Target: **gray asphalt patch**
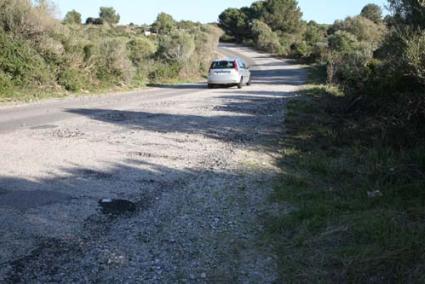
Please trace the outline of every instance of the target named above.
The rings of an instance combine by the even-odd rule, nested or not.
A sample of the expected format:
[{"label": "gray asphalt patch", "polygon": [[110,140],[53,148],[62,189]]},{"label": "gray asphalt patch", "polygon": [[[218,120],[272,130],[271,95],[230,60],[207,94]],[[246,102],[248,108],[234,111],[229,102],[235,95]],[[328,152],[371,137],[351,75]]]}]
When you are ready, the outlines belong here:
[{"label": "gray asphalt patch", "polygon": [[19,210],[26,210],[52,204],[57,203],[65,202],[71,198],[69,195],[61,193],[50,191],[43,191],[39,190],[33,191],[10,191],[0,195],[0,208],[7,208]]}]

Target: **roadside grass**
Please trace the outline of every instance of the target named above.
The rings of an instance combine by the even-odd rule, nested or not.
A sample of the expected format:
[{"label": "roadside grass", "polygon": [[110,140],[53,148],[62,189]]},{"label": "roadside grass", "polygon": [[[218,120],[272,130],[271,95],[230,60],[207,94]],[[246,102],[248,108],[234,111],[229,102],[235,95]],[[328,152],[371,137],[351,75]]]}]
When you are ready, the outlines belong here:
[{"label": "roadside grass", "polygon": [[59,92],[54,94],[51,92],[43,92],[45,91],[35,92],[34,90],[30,91],[7,90],[7,92],[0,93],[0,103],[5,103],[26,102],[38,101],[40,100],[50,98],[60,98],[65,97],[65,93],[63,92]]},{"label": "roadside grass", "polygon": [[83,96],[96,96],[109,93],[116,92],[123,92],[140,89],[144,88],[144,86],[138,86],[140,87],[132,86],[121,87],[115,86],[101,87],[97,89],[90,89],[76,92],[72,92],[61,90],[56,90],[42,89],[38,90],[32,89],[14,89],[0,94],[0,104],[15,103],[21,102],[26,103],[40,101],[48,99],[59,99],[68,97]]},{"label": "roadside grass", "polygon": [[134,81],[127,85],[117,85],[110,83],[103,83],[95,87],[90,85],[85,89],[77,91],[68,91],[58,88],[42,88],[38,89],[34,88],[19,88],[13,87],[0,91],[0,104],[24,102],[25,103],[39,101],[49,99],[58,99],[77,96],[97,96],[117,92],[117,93],[121,92],[136,91],[151,87],[159,87],[176,85],[181,84],[198,83],[204,81],[204,77],[199,75],[182,79],[180,78],[170,78],[161,80],[154,83],[144,80]]},{"label": "roadside grass", "polygon": [[278,255],[281,278],[289,282],[315,282],[425,283],[425,145],[401,149],[394,149],[382,143],[365,128],[362,122],[341,112],[345,97],[336,87],[314,84],[301,91],[301,96],[290,101],[287,107],[286,136],[282,142],[282,174],[276,186],[273,201],[291,204],[295,208],[291,213],[267,219],[268,229],[267,238],[276,245]]},{"label": "roadside grass", "polygon": [[86,89],[77,91],[67,91],[62,89],[42,88],[38,89],[34,88],[31,89],[27,88],[11,88],[0,93],[0,104],[24,102],[25,103],[39,101],[49,99],[59,99],[68,97],[89,96],[100,96],[105,94],[127,92],[141,90],[151,87],[159,87],[190,83],[195,83],[202,82],[203,78],[200,76],[192,76],[194,77],[184,79],[174,78],[164,79],[157,83],[151,83],[144,81],[136,81],[126,85],[117,85],[104,83],[95,87],[89,85]]}]

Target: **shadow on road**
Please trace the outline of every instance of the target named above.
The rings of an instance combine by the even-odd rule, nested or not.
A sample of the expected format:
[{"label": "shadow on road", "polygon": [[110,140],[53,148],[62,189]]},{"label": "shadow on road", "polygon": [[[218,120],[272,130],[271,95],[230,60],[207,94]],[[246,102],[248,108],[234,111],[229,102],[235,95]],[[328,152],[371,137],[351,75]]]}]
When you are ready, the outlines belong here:
[{"label": "shadow on road", "polygon": [[306,78],[306,74],[308,74],[306,71],[307,67],[305,68],[281,69],[259,70],[252,70],[251,73],[253,77],[253,84],[270,85],[277,85],[300,86],[305,84]]},{"label": "shadow on road", "polygon": [[[142,158],[128,160],[123,164],[110,165],[109,169],[100,171],[95,169],[73,167],[62,170],[64,174],[35,181],[18,178],[0,177],[0,245],[0,281],[6,283],[45,282],[40,279],[61,280],[58,282],[71,282],[81,276],[93,282],[103,277],[107,278],[110,268],[102,272],[104,266],[100,260],[106,258],[104,253],[118,251],[136,261],[141,253],[147,259],[155,259],[159,251],[157,242],[162,242],[150,236],[158,236],[157,228],[167,223],[171,234],[181,234],[186,239],[193,237],[191,223],[176,227],[171,226],[180,218],[178,210],[179,206],[170,205],[165,212],[155,212],[154,218],[148,212],[162,197],[174,191],[172,202],[184,207],[187,202],[195,202],[196,206],[205,211],[209,205],[193,199],[193,193],[182,190],[184,184],[201,176],[221,180],[235,180],[239,178],[229,173],[206,170],[178,170],[164,166],[150,163]],[[139,226],[125,225],[112,232],[116,217],[103,215],[98,202],[102,198],[117,198],[129,200],[135,204],[136,211],[128,214],[148,214],[141,217],[134,217]],[[180,271],[173,271],[171,278],[183,272],[189,274],[185,267],[178,267],[183,258],[192,259],[191,251],[202,252],[202,237],[198,242],[194,242],[190,251],[173,243],[161,243],[162,251],[173,251],[166,258]],[[201,235],[212,235],[212,229],[206,224],[196,224],[196,231]],[[144,271],[145,277],[154,277],[155,271]],[[231,252],[221,260],[232,259]],[[115,273],[123,275],[121,266]],[[149,167],[145,169],[135,166],[141,164]],[[132,218],[133,215],[127,215],[122,218]],[[133,243],[128,245],[129,238]]]},{"label": "shadow on road", "polygon": [[[241,205],[231,202],[239,199],[245,187],[237,188],[245,180],[257,180],[259,175],[258,168],[244,172],[215,170],[210,164],[203,164],[195,169],[177,169],[168,164],[155,164],[151,161],[159,157],[157,153],[123,153],[125,157],[120,164],[101,165],[102,170],[95,168],[84,168],[74,165],[61,169],[59,174],[36,180],[0,176],[0,282],[4,279],[6,283],[29,282],[40,279],[57,280],[71,283],[73,278],[63,278],[83,275],[90,283],[107,278],[111,266],[102,266],[99,260],[105,259],[106,252],[113,256],[118,250],[140,269],[126,271],[121,267],[114,272],[119,275],[139,277],[138,273],[144,273],[153,279],[154,271],[147,270],[154,264],[136,263],[142,254],[149,261],[157,259],[159,250],[176,271],[166,271],[171,275],[191,275],[190,266],[180,267],[182,260],[189,264],[193,262],[195,254],[199,260],[204,254],[204,243],[215,243],[223,254],[213,259],[213,266],[229,270],[238,266],[227,265],[235,259],[235,247],[242,245],[223,242],[223,235],[217,233],[211,225],[220,216],[232,209],[236,216],[247,216],[251,212]],[[245,147],[259,148],[263,151],[275,151],[277,140],[282,137],[282,114],[286,99],[294,95],[290,92],[268,91],[257,91],[247,88],[236,92],[216,91],[216,98],[223,102],[214,106],[211,115],[157,113],[153,112],[94,108],[71,108],[67,112],[132,130],[165,133],[179,133],[201,135],[208,138]],[[103,216],[97,202],[103,198],[116,198],[129,200],[135,204],[137,214],[146,212],[158,202],[165,202],[154,213],[139,217],[132,226],[116,226],[113,218]],[[301,85],[305,77],[303,69],[253,70],[254,84],[285,84],[295,86]],[[155,85],[154,87],[174,89],[207,89],[207,84],[183,84],[179,85]],[[189,248],[169,239],[155,239],[159,236],[167,236],[167,229],[172,236],[191,241]],[[225,238],[239,241],[241,235],[249,235],[249,230],[233,235],[232,231]],[[213,190],[222,190],[229,188],[229,193],[219,195]],[[195,210],[182,216],[181,207]],[[185,188],[185,184],[200,179],[193,187]],[[238,275],[239,271],[225,271],[229,275]],[[198,214],[206,215],[205,219],[193,218]],[[212,264],[206,262],[198,264],[201,268]],[[215,271],[208,271],[208,276],[213,279]],[[220,282],[235,282],[233,278]],[[208,192],[203,196],[199,191]]]},{"label": "shadow on road", "polygon": [[207,89],[207,84],[206,82],[204,83],[197,83],[179,84],[149,84],[146,86],[151,87],[166,89],[198,89],[202,90],[203,89]]},{"label": "shadow on road", "polygon": [[240,144],[246,146],[267,146],[270,140],[277,137],[281,132],[281,125],[282,121],[270,119],[274,116],[278,117],[282,115],[284,103],[284,99],[294,95],[290,93],[266,92],[257,92],[243,91],[238,93],[238,96],[223,96],[218,98],[225,98],[225,103],[213,107],[216,115],[209,116],[160,113],[141,111],[134,111],[107,109],[86,109],[82,108],[78,109],[69,109],[67,112],[84,116],[88,118],[137,130],[144,130],[162,133],[177,132],[188,134],[198,134],[206,137],[224,142]]}]

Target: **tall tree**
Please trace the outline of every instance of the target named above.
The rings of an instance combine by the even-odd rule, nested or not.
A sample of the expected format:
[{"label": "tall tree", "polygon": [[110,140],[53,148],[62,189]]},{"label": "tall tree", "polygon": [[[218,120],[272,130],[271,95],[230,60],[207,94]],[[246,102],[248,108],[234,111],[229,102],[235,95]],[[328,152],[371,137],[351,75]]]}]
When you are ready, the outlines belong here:
[{"label": "tall tree", "polygon": [[360,15],[376,23],[378,23],[382,22],[382,11],[381,7],[375,4],[367,4],[362,10]]},{"label": "tall tree", "polygon": [[268,0],[264,2],[264,9],[262,19],[266,23],[271,27],[273,31],[279,31],[285,33],[296,33],[301,29],[302,25],[302,13],[298,5],[298,0]]},{"label": "tall tree", "polygon": [[394,16],[393,21],[398,24],[407,25],[415,29],[425,29],[425,0],[388,0],[392,11]]},{"label": "tall tree", "polygon": [[229,35],[235,38],[236,41],[241,41],[250,35],[250,25],[248,16],[240,9],[229,8],[227,9],[219,15],[219,26]]},{"label": "tall tree", "polygon": [[100,9],[99,18],[103,20],[103,22],[111,24],[115,24],[119,23],[120,19],[120,16],[113,7],[101,7]]},{"label": "tall tree", "polygon": [[250,7],[242,7],[241,10],[247,17],[249,22],[253,24],[254,22],[254,20],[256,20],[260,19],[263,13],[264,7],[264,1],[256,1],[258,2],[254,2]]},{"label": "tall tree", "polygon": [[169,33],[173,30],[174,30],[176,26],[176,22],[171,15],[162,12],[158,15],[156,20],[152,25],[152,29],[159,34],[165,34]]},{"label": "tall tree", "polygon": [[69,11],[65,16],[63,23],[68,24],[81,24],[82,22],[82,18],[80,13],[75,10],[71,10],[73,11]]}]

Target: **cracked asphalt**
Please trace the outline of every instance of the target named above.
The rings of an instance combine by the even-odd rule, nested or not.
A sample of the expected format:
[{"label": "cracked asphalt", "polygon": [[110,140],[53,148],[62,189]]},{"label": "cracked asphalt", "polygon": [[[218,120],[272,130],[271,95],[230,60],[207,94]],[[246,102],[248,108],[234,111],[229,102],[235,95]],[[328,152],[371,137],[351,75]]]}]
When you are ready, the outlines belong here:
[{"label": "cracked asphalt", "polygon": [[[253,85],[239,90],[235,88],[207,89],[205,83],[158,87],[134,92],[53,100],[24,105],[0,107],[0,283],[7,283],[219,283],[272,283],[280,280],[272,247],[262,236],[264,232],[263,220],[269,215],[288,210],[272,202],[269,197],[273,189],[273,180],[278,174],[278,143],[283,134],[285,104],[306,81],[305,67],[239,46],[221,45],[222,54],[243,56],[252,66]],[[100,199],[114,199],[123,201],[112,214],[105,214],[99,205]],[[129,202],[131,210],[125,210],[125,202]]]}]

